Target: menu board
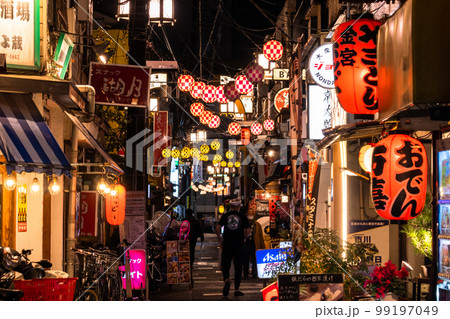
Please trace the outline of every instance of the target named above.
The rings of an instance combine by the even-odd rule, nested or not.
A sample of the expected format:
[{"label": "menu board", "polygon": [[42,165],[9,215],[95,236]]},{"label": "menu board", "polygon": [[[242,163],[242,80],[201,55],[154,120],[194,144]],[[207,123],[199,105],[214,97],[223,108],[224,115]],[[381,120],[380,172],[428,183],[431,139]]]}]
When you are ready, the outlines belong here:
[{"label": "menu board", "polygon": [[439,205],[439,234],[442,235],[450,236],[450,203],[443,203]]},{"label": "menu board", "polygon": [[301,300],[304,301],[308,300],[313,301],[334,301],[343,300],[344,295],[343,288],[343,274],[290,274],[288,275],[279,275],[278,279],[279,301],[297,301]]},{"label": "menu board", "polygon": [[439,276],[444,278],[448,280],[449,278],[450,280],[450,239],[439,239],[439,265],[438,269],[439,273]]},{"label": "menu board", "polygon": [[188,283],[190,284],[191,280],[191,276],[189,248],[189,241],[185,240],[178,241],[166,241],[167,261],[167,284],[175,284]]}]

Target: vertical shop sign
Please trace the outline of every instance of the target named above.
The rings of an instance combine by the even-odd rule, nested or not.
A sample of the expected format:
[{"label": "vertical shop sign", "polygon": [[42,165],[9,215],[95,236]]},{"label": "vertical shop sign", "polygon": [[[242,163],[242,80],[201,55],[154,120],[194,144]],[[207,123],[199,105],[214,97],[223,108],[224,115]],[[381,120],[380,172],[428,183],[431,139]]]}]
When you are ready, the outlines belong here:
[{"label": "vertical shop sign", "polygon": [[96,92],[96,104],[116,105],[131,107],[147,107],[149,102],[150,74],[150,68],[146,67],[114,64],[92,63],[90,73],[89,84],[95,88]]},{"label": "vertical shop sign", "polygon": [[18,232],[26,232],[27,230],[27,203],[26,184],[19,186],[18,191]]},{"label": "vertical shop sign", "polygon": [[306,201],[306,208],[307,212],[306,219],[306,223],[308,235],[313,236],[314,232],[316,215],[319,184],[320,174],[320,167],[317,156],[309,149],[309,159],[310,157],[308,168],[308,185]]},{"label": "vertical shop sign", "polygon": [[19,1],[3,0],[0,3],[0,53],[5,54],[7,66],[12,68],[31,69],[36,70],[40,68],[40,17],[39,13],[40,5],[40,0],[23,0]]},{"label": "vertical shop sign", "polygon": [[140,249],[146,249],[146,236],[144,235],[146,227],[145,221],[146,203],[146,193],[143,191],[127,191],[126,194],[125,219],[123,229],[124,233],[123,238],[127,239],[127,242],[134,243],[133,248]]},{"label": "vertical shop sign", "polygon": [[160,111],[155,113],[153,127],[154,137],[152,149],[153,149],[153,166],[159,167],[167,165],[168,160],[162,156],[162,151],[169,146],[169,140],[168,117],[168,111]]},{"label": "vertical shop sign", "polygon": [[64,79],[70,60],[72,52],[74,47],[74,44],[66,33],[61,33],[60,36],[55,53],[54,60],[58,66],[57,77],[61,79]]},{"label": "vertical shop sign", "polygon": [[[137,289],[135,290],[145,289],[146,285],[146,271],[147,265],[146,261],[147,261],[146,251],[139,249],[135,249],[133,250],[127,250],[126,257],[130,265],[131,289]],[[119,270],[121,270],[123,274],[122,277],[122,283],[123,289],[127,289],[126,280],[125,266],[119,266]]]},{"label": "vertical shop sign", "polygon": [[80,198],[80,230],[79,232],[80,236],[86,236],[88,237],[93,236],[97,236],[97,229],[98,197],[98,192],[94,191],[82,191]]}]

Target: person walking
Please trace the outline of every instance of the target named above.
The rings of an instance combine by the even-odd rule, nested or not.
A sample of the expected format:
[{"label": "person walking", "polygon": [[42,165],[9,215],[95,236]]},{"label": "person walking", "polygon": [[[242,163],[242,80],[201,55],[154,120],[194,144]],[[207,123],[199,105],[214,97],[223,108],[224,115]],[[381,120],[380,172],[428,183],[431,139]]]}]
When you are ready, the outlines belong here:
[{"label": "person walking", "polygon": [[[224,296],[228,296],[231,284],[230,279],[230,272],[231,262],[233,259],[235,272],[234,281],[234,296],[243,296],[244,294],[239,290],[242,274],[242,262],[244,238],[248,237],[249,227],[249,223],[247,217],[240,212],[241,201],[237,199],[233,200],[230,200],[230,210],[222,216],[216,228],[216,232],[220,244],[222,248],[222,255],[221,262],[224,285],[222,292]],[[223,238],[221,236],[221,228],[224,227]]]},{"label": "person walking", "polygon": [[204,235],[202,227],[200,222],[197,218],[193,216],[193,210],[188,208],[185,212],[186,216],[185,220],[189,221],[190,229],[189,235],[188,237],[190,249],[190,257],[191,271],[192,269],[195,257],[195,250],[198,237],[199,238],[200,238],[202,245],[204,241]]}]

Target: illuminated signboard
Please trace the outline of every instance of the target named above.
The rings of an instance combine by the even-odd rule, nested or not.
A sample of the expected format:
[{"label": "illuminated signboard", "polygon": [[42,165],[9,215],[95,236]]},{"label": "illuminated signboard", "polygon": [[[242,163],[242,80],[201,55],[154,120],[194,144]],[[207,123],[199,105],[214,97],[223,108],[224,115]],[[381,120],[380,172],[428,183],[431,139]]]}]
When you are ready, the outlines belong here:
[{"label": "illuminated signboard", "polygon": [[308,127],[309,139],[316,140],[321,140],[324,136],[321,130],[331,127],[331,90],[323,88],[317,85],[308,85]]},{"label": "illuminated signboard", "polygon": [[256,256],[257,270],[258,278],[263,279],[271,278],[275,277],[277,272],[285,271],[287,266],[286,262],[288,254],[292,251],[285,248],[279,248],[273,249],[256,250]]},{"label": "illuminated signboard", "polygon": [[316,49],[312,54],[309,61],[309,68],[310,74],[315,83],[325,88],[334,88],[334,74],[333,53],[332,44],[331,43],[320,46]]},{"label": "illuminated signboard", "polygon": [[[132,289],[145,289],[146,277],[146,254],[145,250],[139,250],[128,250],[127,253],[127,257],[125,257],[129,260],[130,266],[130,276]],[[122,279],[122,283],[123,289],[126,289],[126,281],[125,266],[120,266],[119,270],[123,271]]]}]

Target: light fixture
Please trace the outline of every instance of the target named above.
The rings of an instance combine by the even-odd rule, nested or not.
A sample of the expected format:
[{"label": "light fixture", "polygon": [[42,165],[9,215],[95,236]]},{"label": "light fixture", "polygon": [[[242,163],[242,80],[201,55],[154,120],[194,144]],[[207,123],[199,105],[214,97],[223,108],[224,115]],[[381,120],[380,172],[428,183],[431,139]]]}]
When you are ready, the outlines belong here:
[{"label": "light fixture", "polygon": [[221,205],[219,207],[219,213],[222,213],[220,214],[224,213],[225,208],[223,207],[225,206]]},{"label": "light fixture", "polygon": [[35,177],[32,182],[31,187],[31,193],[34,195],[38,193],[40,189],[40,185],[38,179]]},{"label": "light fixture", "polygon": [[226,167],[227,163],[226,161],[221,161],[220,165],[223,167]]},{"label": "light fixture", "polygon": [[110,192],[110,196],[114,196],[113,197],[117,195],[117,190],[115,186],[116,185],[114,185],[111,190]]},{"label": "light fixture", "polygon": [[15,189],[16,185],[16,180],[14,176],[10,175],[8,175],[5,180],[4,182],[4,186],[7,190],[11,191]]},{"label": "light fixture", "polygon": [[289,201],[289,196],[285,194],[281,194],[281,202],[284,203],[288,203]]},{"label": "light fixture", "polygon": [[344,173],[349,176],[354,176],[359,177],[366,180],[369,180],[369,177],[367,177],[358,173],[353,171],[346,168],[342,168],[341,166],[340,170]]},{"label": "light fixture", "polygon": [[19,185],[17,189],[18,193],[22,194],[26,194],[26,185]]},{"label": "light fixture", "polygon": [[159,26],[163,23],[170,23],[173,25],[175,21],[174,16],[174,0],[150,0],[149,5],[149,21],[152,23],[158,23]]},{"label": "light fixture", "polygon": [[106,184],[104,191],[104,196],[105,196],[111,193],[111,186],[108,184]]},{"label": "light fixture", "polygon": [[283,47],[281,43],[275,40],[270,40],[263,45],[263,53],[267,60],[272,61],[280,60],[283,54]]},{"label": "light fixture", "polygon": [[403,262],[401,264],[403,268],[404,267],[408,270],[410,277],[411,281],[412,279],[412,274],[413,268],[410,264],[405,261],[401,261]]},{"label": "light fixture", "polygon": [[111,58],[115,53],[115,50],[113,49],[111,49],[107,51],[99,56],[100,61],[105,64],[107,64]]},{"label": "light fixture", "polygon": [[214,140],[211,144],[211,148],[214,150],[216,150],[220,149],[221,144],[220,143],[218,140]]},{"label": "light fixture", "polygon": [[48,189],[51,195],[55,195],[59,193],[61,187],[60,187],[58,179],[56,176],[54,176],[51,181],[48,187]]},{"label": "light fixture", "polygon": [[275,155],[275,151],[273,149],[269,149],[267,153],[268,157],[273,157]]},{"label": "light fixture", "polygon": [[106,183],[104,178],[101,178],[97,185],[97,191],[101,194],[103,195],[104,193],[104,191],[106,187]]},{"label": "light fixture", "polygon": [[227,151],[226,154],[226,158],[228,159],[232,159],[234,157],[234,153],[231,151]]},{"label": "light fixture", "polygon": [[233,162],[228,162],[227,164],[228,168],[232,168],[234,166]]},{"label": "light fixture", "polygon": [[241,166],[241,163],[238,161],[235,162],[235,167],[238,168]]},{"label": "light fixture", "polygon": [[370,173],[372,169],[372,156],[374,148],[372,144],[367,144],[367,145],[362,146],[359,152],[358,160],[361,167],[366,173]]},{"label": "light fixture", "polygon": [[266,193],[265,196],[266,199],[270,199],[271,197],[272,196],[268,193]]}]

